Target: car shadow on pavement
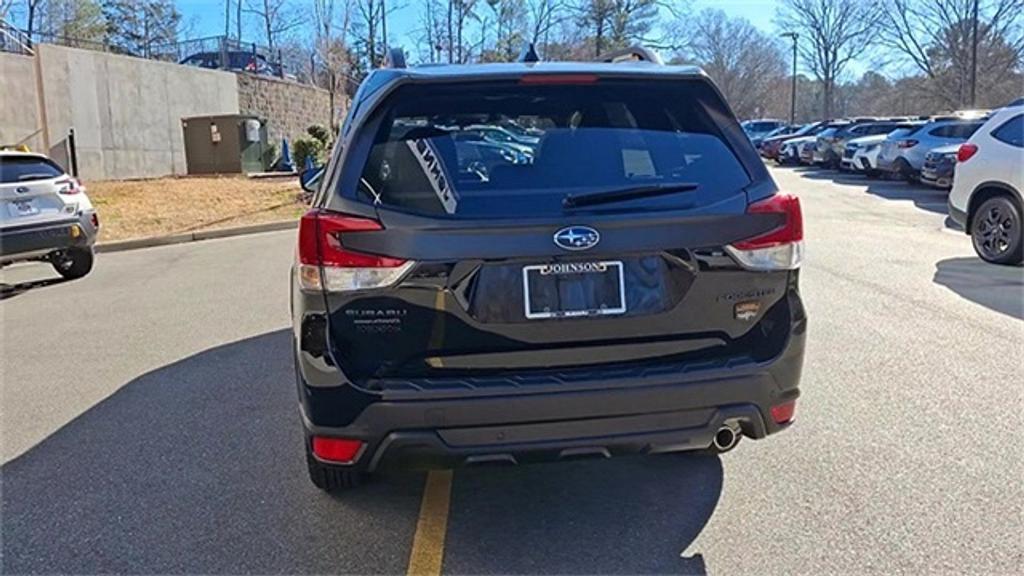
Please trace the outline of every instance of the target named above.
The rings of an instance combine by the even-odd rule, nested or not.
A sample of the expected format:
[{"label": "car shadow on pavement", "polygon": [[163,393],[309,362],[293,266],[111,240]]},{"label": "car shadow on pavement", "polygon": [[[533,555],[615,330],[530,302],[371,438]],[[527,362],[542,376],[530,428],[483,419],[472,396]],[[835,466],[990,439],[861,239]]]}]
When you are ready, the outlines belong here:
[{"label": "car shadow on pavement", "polygon": [[445,560],[446,573],[518,574],[706,574],[705,562],[701,554],[685,555],[686,550],[711,518],[722,491],[723,473],[720,457],[704,455],[665,454],[600,461],[583,461],[512,468],[459,470],[455,475]]},{"label": "car shadow on pavement", "polygon": [[933,213],[946,215],[948,211],[947,205],[948,191],[936,189],[910,183],[895,181],[880,181],[871,183],[866,192],[888,200],[909,200],[919,209]]},{"label": "car shadow on pavement", "polygon": [[62,283],[69,280],[62,277],[54,277],[45,279],[11,284],[0,282],[0,301],[15,297],[31,290]]},{"label": "car shadow on pavement", "polygon": [[1017,266],[1003,266],[987,263],[976,257],[962,257],[944,260],[937,263],[933,282],[948,288],[962,297],[995,311],[1019,319],[1024,319],[1024,268]]},{"label": "car shadow on pavement", "polygon": [[[338,497],[322,494],[307,481],[288,330],[281,330],[206,350],[138,377],[2,467],[2,573],[405,573],[418,516],[424,473],[389,473]],[[703,573],[702,557],[679,557],[711,517],[722,489],[722,469],[718,457],[669,455],[601,462],[585,461],[500,470],[472,469],[456,473],[446,555],[452,572],[631,572]]]},{"label": "car shadow on pavement", "polygon": [[3,552],[0,573],[404,573],[419,509],[424,475],[420,473],[395,474],[364,486],[340,499],[318,492],[307,479],[291,356],[289,330],[282,330],[207,350],[137,377],[2,468]]}]

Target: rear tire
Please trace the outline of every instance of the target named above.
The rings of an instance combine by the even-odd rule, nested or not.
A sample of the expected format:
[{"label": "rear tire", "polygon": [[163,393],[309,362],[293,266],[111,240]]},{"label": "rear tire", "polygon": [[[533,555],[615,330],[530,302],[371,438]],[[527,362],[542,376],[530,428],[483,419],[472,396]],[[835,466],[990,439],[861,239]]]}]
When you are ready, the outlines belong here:
[{"label": "rear tire", "polygon": [[55,256],[51,261],[54,268],[58,273],[66,279],[77,279],[85,276],[92,270],[94,259],[94,255],[91,247],[76,247],[70,248]]},{"label": "rear tire", "polygon": [[328,493],[338,493],[357,486],[361,483],[362,474],[356,471],[327,466],[318,461],[307,445],[306,456],[309,476],[312,483],[319,489]]},{"label": "rear tire", "polygon": [[1020,265],[1024,259],[1024,226],[1022,222],[1021,208],[1008,196],[1000,195],[985,200],[973,216],[971,224],[972,243],[978,256],[987,262],[1004,265]]}]

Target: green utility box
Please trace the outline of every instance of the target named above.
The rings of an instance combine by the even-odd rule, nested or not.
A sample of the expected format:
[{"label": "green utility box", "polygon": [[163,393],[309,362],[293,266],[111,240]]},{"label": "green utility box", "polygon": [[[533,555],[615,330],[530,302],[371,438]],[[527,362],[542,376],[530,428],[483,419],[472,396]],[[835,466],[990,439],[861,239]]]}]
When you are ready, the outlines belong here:
[{"label": "green utility box", "polygon": [[264,159],[268,150],[266,122],[255,116],[235,115],[206,116],[186,118],[182,120],[187,170],[187,174],[221,174],[262,172],[266,170]]}]

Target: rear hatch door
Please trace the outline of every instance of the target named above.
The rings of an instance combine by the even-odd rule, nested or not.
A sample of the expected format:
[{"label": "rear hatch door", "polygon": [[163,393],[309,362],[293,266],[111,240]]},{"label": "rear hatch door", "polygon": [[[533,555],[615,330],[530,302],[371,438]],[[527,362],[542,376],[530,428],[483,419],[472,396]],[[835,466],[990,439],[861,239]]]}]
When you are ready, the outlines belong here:
[{"label": "rear hatch door", "polygon": [[[756,154],[744,138],[738,143],[725,133],[737,127],[715,91],[705,82],[638,82],[617,80],[579,84],[499,82],[480,86],[407,86],[398,89],[384,106],[365,157],[355,159],[359,167],[356,194],[346,197],[345,174],[339,179],[341,191],[326,205],[325,217],[338,219],[353,202],[370,202],[377,222],[326,241],[342,251],[387,257],[390,265],[409,267],[387,286],[327,292],[332,352],[350,379],[369,386],[443,384],[456,375],[462,384],[497,374],[513,373],[515,378],[586,378],[591,368],[612,365],[627,367],[689,355],[713,356],[736,352],[738,342],[785,294],[788,272],[755,273],[743,269],[726,254],[726,246],[784,226],[784,214],[748,214],[750,195],[769,196],[775,189],[765,172],[750,169],[739,156]],[[540,135],[527,154],[511,148],[502,161],[485,166],[463,157],[455,144],[464,127],[516,125]]]},{"label": "rear hatch door", "polygon": [[[37,224],[67,218],[69,214],[66,204],[59,193],[76,184],[58,166],[48,159],[31,155],[2,155],[0,159],[0,227],[6,228],[25,225]],[[71,214],[75,210],[71,206]]]}]

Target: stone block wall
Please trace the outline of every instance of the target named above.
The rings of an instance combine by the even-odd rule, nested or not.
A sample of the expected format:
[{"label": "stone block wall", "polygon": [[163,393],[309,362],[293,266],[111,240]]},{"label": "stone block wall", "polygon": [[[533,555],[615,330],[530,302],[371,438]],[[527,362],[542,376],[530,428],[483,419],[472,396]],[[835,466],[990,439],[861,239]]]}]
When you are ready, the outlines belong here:
[{"label": "stone block wall", "polygon": [[310,125],[317,124],[330,128],[332,121],[330,93],[323,89],[277,78],[237,73],[239,113],[255,115],[267,122],[269,141],[279,146],[282,138],[288,138],[291,143],[297,138],[306,136],[306,130]]}]

